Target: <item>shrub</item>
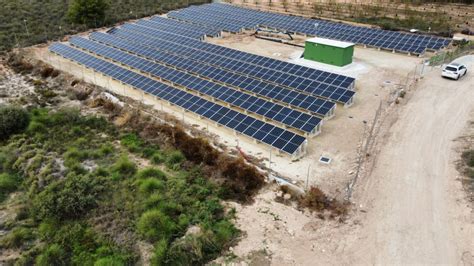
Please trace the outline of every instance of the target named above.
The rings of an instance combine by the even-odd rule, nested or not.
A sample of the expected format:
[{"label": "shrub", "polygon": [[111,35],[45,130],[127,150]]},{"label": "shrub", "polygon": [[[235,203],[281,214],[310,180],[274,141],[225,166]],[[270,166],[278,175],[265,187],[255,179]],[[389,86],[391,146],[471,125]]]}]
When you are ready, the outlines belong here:
[{"label": "shrub", "polygon": [[176,166],[180,166],[180,165],[185,159],[184,155],[179,151],[174,151],[169,153],[167,159],[166,158],[166,163],[169,168],[175,168]]},{"label": "shrub", "polygon": [[345,216],[348,211],[348,206],[346,203],[342,203],[334,199],[329,198],[323,191],[316,187],[311,187],[304,197],[299,200],[299,206],[309,208],[310,210],[315,211],[322,212],[326,210],[331,212],[333,216]]},{"label": "shrub", "polygon": [[251,198],[265,183],[264,176],[258,172],[255,168],[251,166],[246,164],[242,159],[227,159],[220,163],[220,167],[224,180],[222,185],[224,189],[224,195],[222,195],[224,198],[240,200],[241,201],[249,201]]},{"label": "shrub", "polygon": [[85,24],[90,27],[98,27],[105,17],[105,13],[109,6],[108,1],[102,0],[74,0],[70,5],[67,15],[70,22],[78,24]]},{"label": "shrub", "polygon": [[153,178],[148,178],[140,181],[139,191],[142,193],[147,195],[152,193],[156,191],[160,191],[164,190],[164,185],[163,181]]},{"label": "shrub", "polygon": [[67,265],[68,263],[68,257],[69,257],[65,250],[59,245],[57,244],[52,244],[47,247],[36,259],[36,265],[41,266],[49,266],[53,265],[54,266]]},{"label": "shrub", "polygon": [[143,157],[147,158],[151,158],[154,154],[158,152],[158,148],[154,147],[145,147],[142,152]]},{"label": "shrub", "polygon": [[89,156],[88,152],[83,150],[79,150],[79,149],[75,147],[71,147],[64,153],[65,165],[71,168],[72,167],[82,161],[88,158]]},{"label": "shrub", "polygon": [[173,262],[176,265],[198,265],[202,263],[198,263],[203,260],[203,244],[200,237],[194,235],[190,235],[177,240],[173,242],[168,251],[168,256],[169,260]]},{"label": "shrub", "polygon": [[5,248],[17,248],[21,247],[24,243],[26,241],[30,240],[34,238],[33,232],[30,229],[22,227],[18,227],[14,229],[13,229],[7,236],[2,239],[1,246]]},{"label": "shrub", "polygon": [[112,167],[112,171],[119,174],[123,177],[129,177],[133,176],[136,172],[137,168],[134,162],[130,161],[130,160],[126,155],[122,155]]},{"label": "shrub", "polygon": [[138,222],[137,227],[139,234],[149,241],[157,241],[163,239],[168,239],[172,234],[175,229],[175,225],[171,219],[167,216],[161,212],[157,210],[149,210],[151,211],[144,212],[141,216]]},{"label": "shrub", "polygon": [[139,171],[136,175],[136,177],[140,179],[149,178],[166,179],[166,176],[161,170],[154,168],[149,167],[151,168],[146,168],[142,170]]},{"label": "shrub", "polygon": [[132,133],[129,133],[122,136],[121,140],[121,144],[126,147],[127,147],[128,150],[132,152],[138,152],[142,146],[143,144],[143,142],[137,135]]},{"label": "shrub", "polygon": [[0,141],[8,139],[11,135],[16,134],[21,132],[27,128],[30,120],[29,115],[23,108],[11,106],[5,107],[0,107]]},{"label": "shrub", "polygon": [[106,156],[113,153],[114,149],[114,147],[109,143],[105,144],[103,144],[99,149],[99,154],[102,156]]},{"label": "shrub", "polygon": [[148,196],[144,202],[145,209],[152,209],[157,207],[164,199],[162,195],[163,194],[158,192],[153,194],[152,193],[149,197]]},{"label": "shrub", "polygon": [[160,164],[164,162],[165,162],[166,158],[159,152],[155,152],[151,157],[151,159],[152,163],[156,164]]},{"label": "shrub", "polygon": [[45,67],[40,70],[40,74],[42,78],[47,78],[51,76],[52,76],[52,74],[54,70],[53,68],[49,67]]},{"label": "shrub", "polygon": [[69,174],[65,179],[54,182],[48,186],[33,199],[33,209],[37,217],[42,219],[53,218],[60,220],[73,219],[81,217],[96,206],[100,193],[103,189],[100,178],[74,174]]},{"label": "shrub", "polygon": [[212,230],[214,233],[214,241],[216,246],[220,247],[224,247],[229,245],[231,241],[232,240],[236,237],[239,232],[232,223],[226,220],[222,220],[212,226]]},{"label": "shrub", "polygon": [[214,165],[219,155],[219,154],[209,143],[206,139],[200,138],[194,138],[190,136],[184,131],[181,129],[176,131],[175,136],[175,142],[176,146],[180,149],[187,159],[197,164],[204,163],[208,165]]},{"label": "shrub", "polygon": [[166,240],[163,239],[159,241],[158,242],[155,246],[155,247],[152,258],[151,259],[151,264],[154,265],[163,265],[167,262],[165,261],[168,247],[168,244]]},{"label": "shrub", "polygon": [[94,266],[120,266],[125,265],[125,263],[121,258],[113,257],[115,256],[110,256],[108,257],[102,258],[97,260],[94,264]]},{"label": "shrub", "polygon": [[17,187],[19,183],[18,177],[15,175],[5,173],[1,174],[0,175],[0,198],[4,193],[5,195],[15,190],[16,190]]},{"label": "shrub", "polygon": [[464,151],[462,154],[462,158],[467,166],[472,167],[474,167],[474,150],[470,150],[468,151]]}]

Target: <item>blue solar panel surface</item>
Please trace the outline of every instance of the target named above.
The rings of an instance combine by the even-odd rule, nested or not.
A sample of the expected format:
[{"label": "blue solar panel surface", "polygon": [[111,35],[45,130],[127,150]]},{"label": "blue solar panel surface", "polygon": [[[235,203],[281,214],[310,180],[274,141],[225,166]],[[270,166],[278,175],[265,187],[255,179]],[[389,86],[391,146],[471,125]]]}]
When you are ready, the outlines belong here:
[{"label": "blue solar panel surface", "polygon": [[[243,62],[252,64],[258,67],[264,67],[272,70],[294,75],[303,78],[316,80],[330,85],[348,89],[353,88],[355,79],[354,78],[319,70],[274,59],[240,51],[209,43],[195,41],[188,38],[182,38],[179,43],[176,39],[168,40],[171,41],[176,42],[180,45],[185,46],[203,51],[203,52],[212,53],[212,55],[229,58]],[[161,36],[162,32],[146,20],[142,20],[140,25],[149,27],[149,29],[145,29],[142,27],[129,28],[130,30],[145,33],[150,36],[155,37]]]},{"label": "blue solar panel surface", "polygon": [[121,39],[107,34],[99,33],[92,33],[89,38],[135,54],[154,61],[163,63],[195,74],[204,77],[223,83],[236,88],[242,88],[242,90],[249,92],[287,104],[297,107],[323,117],[330,116],[335,107],[334,103],[308,95],[299,93],[292,90],[273,85],[259,80],[237,74],[215,67],[190,60],[183,57],[168,53],[161,52],[147,47],[138,45],[135,43],[125,39]]},{"label": "blue solar panel surface", "polygon": [[183,22],[179,22],[179,21],[158,16],[156,16],[151,18],[151,22],[152,21],[158,24],[170,26],[168,27],[173,28],[184,28],[188,30],[202,33],[204,35],[215,37],[219,36],[220,34],[220,30],[213,29],[200,26]]},{"label": "blue solar panel surface", "polygon": [[[292,89],[318,97],[346,104],[352,103],[355,92],[343,87],[352,87],[354,83],[354,79],[349,77],[303,67],[296,65],[255,55],[247,56],[247,53],[243,53],[245,57],[238,59],[233,58],[231,54],[228,58],[221,55],[226,52],[215,51],[209,52],[209,49],[217,50],[216,45],[212,45],[208,47],[200,45],[208,43],[198,42],[191,43],[189,39],[179,42],[169,39],[160,32],[155,33],[155,29],[140,27],[136,25],[130,25],[123,29],[130,32],[130,33],[117,30],[113,32],[114,36],[118,36],[136,42],[136,45],[142,46],[147,46],[158,49],[162,51],[169,52],[200,62],[219,67],[237,73],[258,79],[278,86]],[[253,59],[251,64],[246,62]]]},{"label": "blue solar panel surface", "polygon": [[164,84],[147,77],[124,68],[98,58],[63,44],[56,43],[48,47],[51,51],[119,81],[181,107],[185,109],[207,118],[229,128],[267,144],[289,154],[293,154],[300,149],[306,141],[305,138],[287,130],[272,125],[206,100],[202,98]]},{"label": "blue solar panel surface", "polygon": [[73,37],[69,42],[75,46],[84,49],[106,58],[139,70],[147,74],[151,74],[156,77],[178,85],[214,98],[221,101],[280,123],[286,126],[300,130],[306,133],[316,133],[321,123],[321,119],[259,98],[209,81],[147,60],[95,42],[79,37]]},{"label": "blue solar panel surface", "polygon": [[[213,3],[205,5],[192,7],[172,12],[167,16],[169,17],[193,23],[210,26],[216,29],[229,30],[225,25],[230,24],[244,28],[254,28],[261,26],[326,38],[356,43],[371,46],[404,52],[419,54],[423,53],[427,49],[438,50],[448,45],[451,41],[450,39],[433,36],[396,32],[350,25],[327,21],[272,13],[238,7],[226,4]],[[219,20],[218,24],[212,23]]]}]

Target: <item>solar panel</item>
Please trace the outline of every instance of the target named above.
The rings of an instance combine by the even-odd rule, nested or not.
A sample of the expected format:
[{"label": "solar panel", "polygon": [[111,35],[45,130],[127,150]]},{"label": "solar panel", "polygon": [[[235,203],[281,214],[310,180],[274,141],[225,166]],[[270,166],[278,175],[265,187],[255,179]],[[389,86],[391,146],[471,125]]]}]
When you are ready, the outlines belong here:
[{"label": "solar panel", "polygon": [[278,14],[239,7],[226,4],[213,3],[191,8],[184,9],[170,13],[169,17],[178,19],[192,23],[198,23],[204,25],[211,26],[217,29],[229,23],[242,28],[255,27],[259,26],[304,34],[308,35],[345,41],[376,47],[410,53],[419,54],[423,53],[427,49],[438,50],[450,44],[450,39],[432,36],[399,32],[394,32],[378,29],[369,28],[328,21]]},{"label": "solar panel", "polygon": [[156,77],[166,81],[213,98],[213,99],[221,101],[261,116],[267,119],[273,120],[286,126],[294,128],[308,134],[314,134],[319,132],[321,121],[319,118],[270,102],[212,82],[147,60],[107,46],[79,37],[73,37],[69,42],[75,46],[84,49],[106,58],[139,70],[146,74],[151,74]]},{"label": "solar panel", "polygon": [[[208,78],[235,88],[240,88],[244,91],[253,93],[259,96],[271,99],[308,111],[313,114],[323,117],[329,117],[333,114],[335,107],[334,103],[297,92],[262,81],[228,71],[223,69],[193,61],[183,57],[173,54],[161,52],[147,47],[139,45],[128,40],[117,38],[113,36],[102,33],[92,33],[89,38],[135,54],[151,60],[169,65],[181,70],[184,70],[199,76]],[[148,39],[142,42],[148,42]]]},{"label": "solar panel", "polygon": [[80,51],[64,44],[54,43],[49,48],[50,51],[69,59],[103,74],[128,85],[141,90],[207,118],[221,125],[237,131],[241,133],[278,149],[291,155],[302,151],[306,142],[305,138],[287,130],[274,126],[228,108],[206,100],[202,98],[180,90],[159,82],[147,77],[93,56]]},{"label": "solar panel", "polygon": [[216,30],[209,28],[204,27],[191,24],[183,22],[180,22],[176,20],[163,17],[159,16],[155,16],[151,18],[151,21],[156,22],[154,23],[162,24],[170,26],[174,26],[180,28],[186,28],[186,29],[204,33],[204,34],[209,36],[216,37],[220,36],[220,30]]},{"label": "solar panel", "polygon": [[[200,62],[258,79],[263,81],[295,90],[315,96],[349,105],[352,103],[355,92],[343,87],[352,87],[355,79],[344,76],[299,66],[281,61],[253,55],[247,57],[247,53],[243,53],[244,57],[238,59],[222,56],[226,53],[213,46],[209,47],[202,47],[201,44],[208,44],[201,42],[193,42],[192,44],[190,39],[182,40],[179,44],[178,40],[170,40],[160,32],[153,33],[154,30],[133,25],[124,28],[128,33],[124,33],[119,30],[113,33],[113,34],[131,41],[142,40],[143,34],[147,34],[147,39],[135,45],[146,45],[164,52],[168,52]],[[253,60],[252,63],[247,63],[246,60]],[[232,51],[236,50],[228,49]]]}]

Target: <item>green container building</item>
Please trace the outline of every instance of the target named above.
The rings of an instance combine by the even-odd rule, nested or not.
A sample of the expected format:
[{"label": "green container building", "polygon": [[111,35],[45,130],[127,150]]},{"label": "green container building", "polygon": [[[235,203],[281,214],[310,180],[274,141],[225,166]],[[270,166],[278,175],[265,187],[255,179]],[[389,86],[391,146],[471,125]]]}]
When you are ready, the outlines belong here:
[{"label": "green container building", "polygon": [[352,63],[352,61],[354,50],[354,44],[346,42],[332,40],[321,38],[313,38],[306,40],[305,45],[304,57],[305,59],[333,65],[341,67]]}]

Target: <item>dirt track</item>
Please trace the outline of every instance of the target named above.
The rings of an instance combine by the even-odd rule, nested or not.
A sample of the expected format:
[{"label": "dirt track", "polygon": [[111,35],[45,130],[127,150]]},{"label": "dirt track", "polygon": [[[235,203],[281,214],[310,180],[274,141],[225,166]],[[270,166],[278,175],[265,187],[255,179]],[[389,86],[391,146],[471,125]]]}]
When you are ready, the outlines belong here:
[{"label": "dirt track", "polygon": [[343,257],[345,263],[397,265],[422,264],[472,265],[474,252],[473,227],[472,214],[464,202],[460,182],[456,180],[457,173],[454,164],[456,157],[454,139],[458,137],[469,120],[474,108],[474,76],[472,71],[474,56],[463,60],[470,65],[471,73],[457,82],[440,78],[440,70],[434,70],[425,77],[409,102],[403,109],[397,122],[390,130],[391,134],[384,144],[372,174],[358,193],[361,197],[359,204],[368,205],[368,214],[360,233],[354,243],[348,245]]}]

